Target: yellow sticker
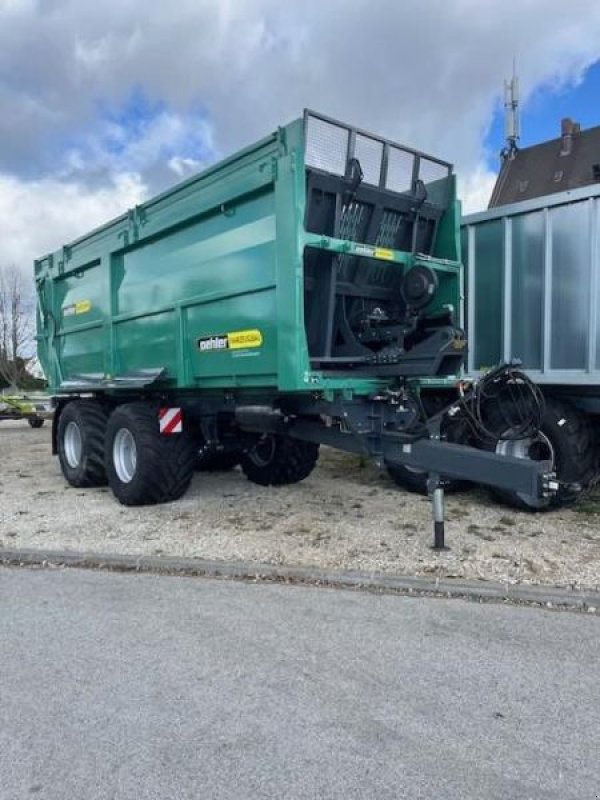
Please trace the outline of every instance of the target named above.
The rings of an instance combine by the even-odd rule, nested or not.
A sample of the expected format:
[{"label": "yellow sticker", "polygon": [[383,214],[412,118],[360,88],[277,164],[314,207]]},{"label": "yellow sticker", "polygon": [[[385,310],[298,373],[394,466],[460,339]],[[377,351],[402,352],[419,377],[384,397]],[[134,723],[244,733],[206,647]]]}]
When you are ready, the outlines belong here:
[{"label": "yellow sticker", "polygon": [[394,254],[393,250],[382,248],[375,248],[375,257],[379,259],[390,260],[394,260]]},{"label": "yellow sticker", "polygon": [[229,345],[229,350],[260,347],[263,343],[262,333],[257,329],[253,329],[249,330],[245,330],[226,333]]},{"label": "yellow sticker", "polygon": [[66,306],[62,309],[64,317],[83,314],[87,313],[92,309],[92,305],[90,300],[83,300]]},{"label": "yellow sticker", "polygon": [[75,314],[81,314],[88,313],[91,309],[91,301],[87,300],[83,300],[85,301],[80,301],[75,304]]}]

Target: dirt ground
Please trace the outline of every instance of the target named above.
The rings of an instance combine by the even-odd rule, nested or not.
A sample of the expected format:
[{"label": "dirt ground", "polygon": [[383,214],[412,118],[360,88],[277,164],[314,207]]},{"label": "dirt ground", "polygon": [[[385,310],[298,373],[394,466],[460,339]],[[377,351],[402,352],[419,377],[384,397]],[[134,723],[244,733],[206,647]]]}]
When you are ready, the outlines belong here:
[{"label": "dirt ground", "polygon": [[452,549],[443,553],[431,552],[431,511],[428,499],[399,490],[383,472],[356,457],[323,448],[318,466],[307,480],[289,487],[265,488],[249,483],[238,468],[230,473],[197,473],[187,495],[175,504],[131,509],[119,505],[107,488],[81,490],[70,487],[62,477],[57,459],[50,454],[50,424],[36,431],[23,422],[1,422],[0,427],[0,547],[54,549],[111,553],[172,555],[357,570],[405,575],[431,575],[600,589],[600,496],[587,496],[572,509],[546,513],[521,513],[495,503],[486,491],[476,490],[447,497],[447,541]]}]

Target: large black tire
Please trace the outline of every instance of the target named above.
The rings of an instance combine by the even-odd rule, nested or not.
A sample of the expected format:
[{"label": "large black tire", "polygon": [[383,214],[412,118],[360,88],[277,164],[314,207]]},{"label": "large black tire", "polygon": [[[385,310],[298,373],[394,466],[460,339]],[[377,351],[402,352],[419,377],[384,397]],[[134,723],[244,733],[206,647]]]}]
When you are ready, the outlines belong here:
[{"label": "large black tire", "polygon": [[314,468],[318,459],[319,451],[319,445],[285,436],[275,435],[265,435],[251,448],[242,453],[241,460],[241,466],[244,473],[249,480],[262,486],[294,484],[308,477]]},{"label": "large black tire", "polygon": [[107,480],[104,464],[104,439],[108,416],[108,411],[102,404],[94,400],[73,400],[63,407],[58,421],[57,432],[57,449],[59,461],[64,477],[70,485],[78,488],[102,486],[106,484]]},{"label": "large black tire", "polygon": [[551,460],[559,481],[563,484],[558,493],[548,498],[537,498],[502,490],[494,489],[493,494],[503,502],[521,510],[534,511],[548,510],[566,506],[575,502],[579,493],[578,487],[585,487],[595,475],[597,467],[595,432],[590,418],[566,400],[546,396],[545,403],[545,412],[537,439],[511,443],[502,441],[492,444],[491,448],[498,452],[541,460],[547,459]]},{"label": "large black tire", "polygon": [[31,428],[37,429],[42,427],[44,423],[44,419],[39,417],[33,417],[29,416],[27,420]]},{"label": "large black tire", "polygon": [[181,497],[188,488],[193,475],[197,452],[196,441],[185,429],[182,434],[160,435],[158,408],[148,403],[134,402],[118,406],[111,415],[107,424],[105,442],[105,465],[109,486],[120,503],[128,506],[149,505],[172,501]]}]

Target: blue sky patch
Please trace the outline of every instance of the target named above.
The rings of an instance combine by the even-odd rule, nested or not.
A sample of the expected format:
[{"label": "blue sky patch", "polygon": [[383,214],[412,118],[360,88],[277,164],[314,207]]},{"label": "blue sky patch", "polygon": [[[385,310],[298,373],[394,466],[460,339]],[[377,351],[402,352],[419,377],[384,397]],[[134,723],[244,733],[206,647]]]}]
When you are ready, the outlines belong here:
[{"label": "blue sky patch", "polygon": [[139,173],[151,191],[158,191],[212,162],[218,156],[212,143],[212,127],[205,111],[198,107],[176,110],[163,101],[151,99],[141,88],[134,88],[122,105],[114,106],[102,101],[97,101],[97,116],[92,124],[62,140],[61,160],[63,173],[89,183],[102,182],[115,173]]},{"label": "blue sky patch", "polygon": [[[581,123],[582,129],[600,125],[600,111],[598,101],[600,94],[600,60],[590,67],[585,73],[581,82],[577,86],[566,85],[558,89],[542,87],[535,91],[520,108],[521,132],[520,146],[524,148],[560,136],[560,121],[564,117],[569,117]],[[484,143],[488,159],[488,166],[494,171],[498,169],[500,151],[504,145],[504,107],[501,103],[495,111],[492,122]]]},{"label": "blue sky patch", "polygon": [[102,102],[98,102],[98,114],[102,122],[111,124],[114,128],[123,131],[124,137],[117,137],[109,133],[104,137],[105,145],[108,151],[118,155],[123,153],[128,142],[142,137],[150,124],[168,109],[163,101],[151,101],[139,86],[133,90],[129,97],[121,107],[111,107]]}]

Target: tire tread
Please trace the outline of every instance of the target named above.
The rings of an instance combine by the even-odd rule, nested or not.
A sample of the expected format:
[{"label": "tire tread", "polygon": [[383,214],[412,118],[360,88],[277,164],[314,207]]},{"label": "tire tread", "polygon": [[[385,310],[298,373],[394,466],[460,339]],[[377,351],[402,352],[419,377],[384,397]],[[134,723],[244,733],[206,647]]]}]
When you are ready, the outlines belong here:
[{"label": "tire tread", "polygon": [[[185,432],[168,436],[160,435],[158,423],[158,409],[149,403],[141,401],[124,404],[117,408],[109,421],[107,432],[105,462],[111,488],[119,501],[125,505],[152,505],[177,500],[187,491],[193,475],[197,454],[194,439]],[[128,484],[122,484],[116,474],[112,460],[112,442],[113,436],[119,428],[125,426],[135,429],[136,441],[138,451],[139,477]]]},{"label": "tire tread", "polygon": [[275,449],[273,457],[267,465],[260,466],[254,463],[247,453],[242,454],[241,461],[242,470],[248,479],[255,483],[265,486],[277,486],[293,484],[303,480],[311,474],[317,462],[319,454],[319,445],[290,437],[277,435]]},{"label": "tire tread", "polygon": [[[548,436],[556,450],[556,428],[560,431],[560,440],[567,449],[567,458],[563,457],[565,453],[558,453],[557,473],[559,481],[587,486],[597,472],[597,455],[595,431],[589,416],[574,406],[570,401],[552,396],[546,396],[545,401],[546,408],[540,430]],[[563,486],[550,500],[547,506],[534,508],[515,493],[495,489],[492,493],[503,502],[521,510],[530,511],[551,510],[571,505],[577,500],[578,492]]]},{"label": "tire tread", "polygon": [[64,474],[70,484],[78,488],[89,488],[107,485],[107,478],[104,463],[104,439],[108,416],[108,411],[106,407],[96,400],[88,399],[80,399],[69,402],[63,409],[59,421],[58,435],[61,440],[65,417],[64,413],[76,417],[73,421],[77,422],[80,427],[85,444],[81,468],[75,472],[64,464],[61,456],[61,466]]}]

